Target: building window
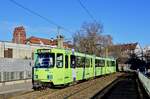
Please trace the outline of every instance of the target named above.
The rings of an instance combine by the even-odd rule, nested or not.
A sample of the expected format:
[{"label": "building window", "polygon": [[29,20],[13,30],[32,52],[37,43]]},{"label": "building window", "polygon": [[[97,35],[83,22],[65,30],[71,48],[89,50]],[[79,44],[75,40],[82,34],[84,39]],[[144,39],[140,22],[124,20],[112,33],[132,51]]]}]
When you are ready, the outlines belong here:
[{"label": "building window", "polygon": [[24,79],[24,72],[22,71],[23,72],[19,72],[19,79]]},{"label": "building window", "polygon": [[7,72],[6,75],[6,81],[9,81],[10,79],[10,75],[9,74],[11,73]]},{"label": "building window", "polygon": [[29,71],[27,71],[27,78],[31,78],[32,77],[32,73]]},{"label": "building window", "polygon": [[0,74],[0,83],[2,81],[1,78],[1,71]]},{"label": "building window", "polygon": [[3,72],[3,80],[6,81],[7,81],[6,76],[6,72]]},{"label": "building window", "polygon": [[14,72],[11,72],[11,80],[15,80]]},{"label": "building window", "polygon": [[9,48],[7,49],[5,49],[4,52],[4,58],[13,58],[13,49]]},{"label": "building window", "polygon": [[8,72],[3,72],[4,80],[5,81],[9,81],[10,79],[10,73]]}]

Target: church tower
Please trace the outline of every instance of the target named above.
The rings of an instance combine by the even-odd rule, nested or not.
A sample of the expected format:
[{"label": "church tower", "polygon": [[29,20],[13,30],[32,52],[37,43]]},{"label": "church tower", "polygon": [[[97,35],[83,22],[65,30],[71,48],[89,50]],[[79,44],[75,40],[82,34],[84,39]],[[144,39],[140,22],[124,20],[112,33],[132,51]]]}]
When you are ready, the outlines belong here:
[{"label": "church tower", "polygon": [[22,26],[18,27],[17,27],[14,29],[12,42],[14,43],[21,44],[25,44],[26,40],[26,35],[25,28]]}]

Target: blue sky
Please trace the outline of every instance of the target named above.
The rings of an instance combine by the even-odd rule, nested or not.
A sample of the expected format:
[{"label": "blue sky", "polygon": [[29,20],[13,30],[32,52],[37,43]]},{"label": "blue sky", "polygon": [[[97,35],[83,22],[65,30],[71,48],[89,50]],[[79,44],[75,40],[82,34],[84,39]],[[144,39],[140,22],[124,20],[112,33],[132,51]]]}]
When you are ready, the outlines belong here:
[{"label": "blue sky", "polygon": [[[104,26],[104,35],[106,34],[110,34],[113,38],[113,42],[116,43],[125,43],[138,42],[143,46],[150,45],[150,5],[150,0],[81,0],[83,3],[94,17],[97,21],[101,22]],[[0,40],[5,40],[9,41],[12,39],[12,35],[14,27],[22,25],[25,26],[28,38],[29,37],[33,35],[34,36],[48,38],[55,37],[57,29],[54,25],[50,24],[44,20],[34,15],[15,5],[8,0],[1,0],[0,7]],[[62,25],[63,26],[71,31],[75,31],[79,29],[83,22],[88,21],[86,22],[91,22],[92,20],[85,11],[79,4],[76,0],[14,0],[21,4],[37,12],[58,24]],[[68,32],[61,30],[62,34],[68,39],[71,39],[73,33]]]}]

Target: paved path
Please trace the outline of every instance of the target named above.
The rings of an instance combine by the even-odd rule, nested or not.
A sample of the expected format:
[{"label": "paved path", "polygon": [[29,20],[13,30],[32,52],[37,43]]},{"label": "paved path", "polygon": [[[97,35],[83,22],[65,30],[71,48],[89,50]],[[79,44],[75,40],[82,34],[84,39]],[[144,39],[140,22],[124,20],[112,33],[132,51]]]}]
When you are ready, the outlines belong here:
[{"label": "paved path", "polygon": [[27,83],[22,82],[22,83],[13,84],[9,85],[6,85],[0,86],[0,99],[7,99],[8,97],[23,93],[29,91],[33,90],[32,89],[32,83],[30,82],[25,82]]}]

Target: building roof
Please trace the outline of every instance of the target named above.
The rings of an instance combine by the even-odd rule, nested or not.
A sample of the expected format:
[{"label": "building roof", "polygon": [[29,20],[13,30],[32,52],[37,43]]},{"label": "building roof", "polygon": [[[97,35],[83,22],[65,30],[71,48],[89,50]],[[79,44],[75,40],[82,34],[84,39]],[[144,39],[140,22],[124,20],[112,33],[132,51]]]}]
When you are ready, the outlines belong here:
[{"label": "building roof", "polygon": [[33,44],[37,44],[50,45],[57,45],[57,40],[53,40],[42,38],[32,36],[26,40],[26,43],[29,42]]},{"label": "building roof", "polygon": [[128,50],[135,50],[138,43],[129,43],[131,44],[127,44],[119,45],[123,48],[121,49]]},{"label": "building roof", "polygon": [[[57,39],[52,40],[48,39],[42,38],[32,36],[26,40],[26,43],[28,43],[28,42],[32,44],[38,44],[49,45],[53,46],[57,45]],[[73,45],[68,42],[63,42],[64,49],[65,48],[73,48]]]},{"label": "building roof", "polygon": [[138,43],[129,43],[127,44],[123,44],[115,45],[112,47],[116,48],[120,48],[122,51],[129,50],[135,50]]},{"label": "building roof", "polygon": [[23,31],[25,31],[25,28],[22,26],[17,26],[19,27],[15,27],[14,31],[18,30]]}]

